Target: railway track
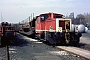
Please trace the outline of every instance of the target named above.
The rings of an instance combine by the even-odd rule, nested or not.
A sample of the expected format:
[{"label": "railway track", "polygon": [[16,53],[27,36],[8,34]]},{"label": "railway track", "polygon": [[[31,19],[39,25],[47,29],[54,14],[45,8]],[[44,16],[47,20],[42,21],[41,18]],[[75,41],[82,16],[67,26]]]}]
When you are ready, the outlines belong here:
[{"label": "railway track", "polygon": [[[63,57],[67,57],[66,56],[68,57],[67,60],[90,60],[90,51],[76,47],[71,46],[73,47],[69,46],[55,46],[55,48],[61,50],[57,52],[56,51],[50,52],[48,52],[54,54],[59,55],[63,55]],[[44,41],[39,41],[36,39],[26,38],[29,39],[31,41],[38,43],[42,43]],[[24,35],[24,37],[25,37],[25,36]]]},{"label": "railway track", "polygon": [[75,47],[67,46],[69,47],[65,46],[55,46],[55,47],[64,51],[66,51],[70,53],[74,56],[78,57],[82,60],[90,60],[90,51],[79,48]]},{"label": "railway track", "polygon": [[[67,55],[68,55],[68,59],[78,60],[90,60],[90,51],[76,47],[70,46],[53,46],[61,51],[57,52],[54,52],[56,51],[50,53],[55,53],[60,55],[64,55],[62,56]],[[38,41],[36,40],[31,40],[34,41]],[[40,43],[39,41],[38,43]],[[51,46],[52,46],[52,45],[51,44]],[[75,58],[76,59],[74,59],[74,58]]]},{"label": "railway track", "polygon": [[6,46],[2,47],[0,47],[0,60],[10,60],[9,57],[9,48],[7,44]]}]

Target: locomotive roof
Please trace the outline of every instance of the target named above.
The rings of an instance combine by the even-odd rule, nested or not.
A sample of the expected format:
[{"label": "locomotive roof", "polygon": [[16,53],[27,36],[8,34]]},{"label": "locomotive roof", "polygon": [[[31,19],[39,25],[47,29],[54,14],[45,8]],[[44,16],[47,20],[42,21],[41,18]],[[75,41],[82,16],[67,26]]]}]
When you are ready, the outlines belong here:
[{"label": "locomotive roof", "polygon": [[57,13],[55,13],[51,12],[53,13],[50,12],[48,13],[40,14],[39,16],[51,14],[55,14],[63,16],[64,15]]},{"label": "locomotive roof", "polygon": [[48,12],[50,13],[45,13],[41,14],[38,16],[37,16],[30,20],[31,23],[34,19],[34,22],[39,16],[51,14],[55,14],[59,15],[64,16],[64,15],[58,13]]}]

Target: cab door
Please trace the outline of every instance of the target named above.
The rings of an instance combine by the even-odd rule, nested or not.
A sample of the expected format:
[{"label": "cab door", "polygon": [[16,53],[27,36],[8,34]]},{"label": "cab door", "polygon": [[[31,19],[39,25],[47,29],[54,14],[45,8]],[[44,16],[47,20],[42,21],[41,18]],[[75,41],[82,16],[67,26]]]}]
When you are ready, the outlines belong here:
[{"label": "cab door", "polygon": [[40,18],[39,16],[36,20],[36,29],[35,27],[36,33],[41,33],[41,25]]}]

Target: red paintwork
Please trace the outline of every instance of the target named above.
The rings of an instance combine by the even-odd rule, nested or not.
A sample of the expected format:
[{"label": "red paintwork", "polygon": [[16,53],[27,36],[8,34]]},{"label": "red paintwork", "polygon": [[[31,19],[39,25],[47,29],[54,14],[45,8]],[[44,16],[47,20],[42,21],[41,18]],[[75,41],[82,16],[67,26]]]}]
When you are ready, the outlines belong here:
[{"label": "red paintwork", "polygon": [[56,31],[56,20],[47,20],[45,23],[45,27],[46,29],[44,30],[49,30],[50,26],[52,26],[54,31],[55,29]]},{"label": "red paintwork", "polygon": [[[50,26],[53,26],[53,30],[56,30],[56,20],[46,20],[48,21],[38,23],[37,25],[36,23],[36,30],[41,30],[45,31],[49,30]],[[42,31],[37,31],[37,33],[42,33]]]},{"label": "red paintwork", "polygon": [[[45,13],[47,14],[43,14],[39,15],[39,16],[36,21],[36,30],[40,30],[35,32],[40,33],[42,33],[44,31],[49,31],[51,29],[49,29],[51,25],[53,28],[53,30],[56,30],[56,18],[55,20],[57,14],[59,16],[64,16],[62,14],[50,13]],[[43,22],[41,22],[41,16],[48,16],[48,18]]]}]

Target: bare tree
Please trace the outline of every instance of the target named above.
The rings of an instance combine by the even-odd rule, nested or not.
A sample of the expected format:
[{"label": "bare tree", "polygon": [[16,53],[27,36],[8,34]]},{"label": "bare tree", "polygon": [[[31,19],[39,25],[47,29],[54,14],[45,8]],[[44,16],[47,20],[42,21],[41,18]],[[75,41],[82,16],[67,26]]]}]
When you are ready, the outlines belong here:
[{"label": "bare tree", "polygon": [[78,13],[76,17],[74,17],[74,12],[70,13],[70,15],[65,17],[72,19],[72,23],[75,24],[83,24],[89,28],[90,28],[90,13],[79,14]]},{"label": "bare tree", "polygon": [[73,12],[71,13],[70,13],[69,17],[72,21],[73,24],[75,24],[74,12]]},{"label": "bare tree", "polygon": [[76,19],[79,25],[80,24],[84,24],[85,26],[86,23],[85,18],[83,14],[78,14],[76,17]]},{"label": "bare tree", "polygon": [[85,13],[82,15],[84,15],[87,27],[90,28],[90,13]]}]

